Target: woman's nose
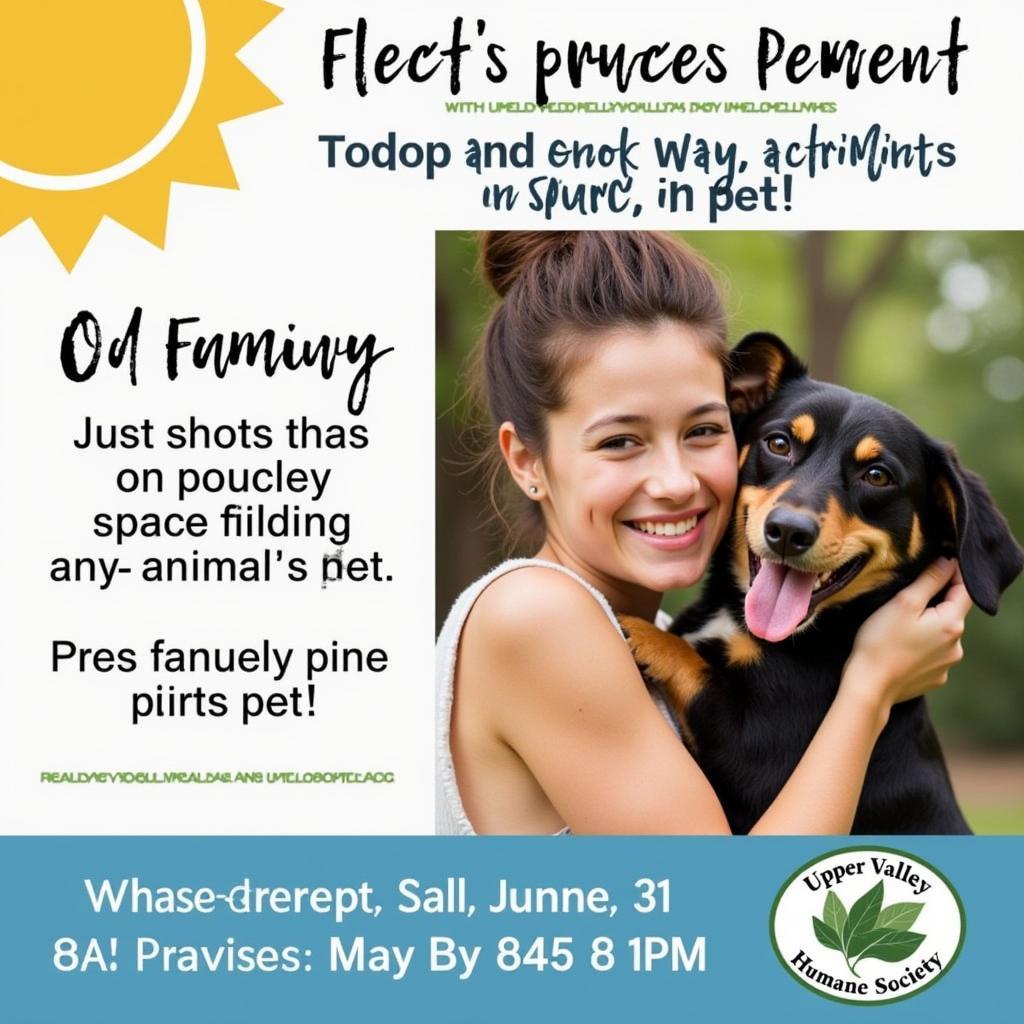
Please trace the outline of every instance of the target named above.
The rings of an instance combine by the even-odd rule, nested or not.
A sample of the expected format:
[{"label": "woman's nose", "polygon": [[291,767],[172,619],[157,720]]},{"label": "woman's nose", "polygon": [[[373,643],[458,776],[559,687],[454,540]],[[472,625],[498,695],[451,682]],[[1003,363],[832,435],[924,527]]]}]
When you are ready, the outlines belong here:
[{"label": "woman's nose", "polygon": [[700,488],[700,480],[677,452],[657,460],[647,478],[645,489],[651,498],[683,503],[696,495]]}]

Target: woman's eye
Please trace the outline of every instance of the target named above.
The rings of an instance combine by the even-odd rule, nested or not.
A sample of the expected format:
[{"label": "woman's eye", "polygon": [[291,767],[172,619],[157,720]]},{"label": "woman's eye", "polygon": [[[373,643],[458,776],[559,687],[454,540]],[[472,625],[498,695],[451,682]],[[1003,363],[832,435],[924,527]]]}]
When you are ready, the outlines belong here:
[{"label": "woman's eye", "polygon": [[770,453],[777,456],[788,456],[791,451],[791,444],[789,439],[786,435],[779,433],[774,433],[767,436],[764,440],[765,446]]},{"label": "woman's eye", "polygon": [[634,438],[627,436],[616,436],[603,441],[598,447],[602,450],[626,450],[635,447],[638,443]]},{"label": "woman's eye", "polygon": [[882,466],[871,466],[864,474],[864,480],[873,486],[878,487],[890,486],[894,481],[890,472]]},{"label": "woman's eye", "polygon": [[700,425],[689,431],[686,436],[687,439],[702,439],[718,437],[726,433],[726,431],[721,425],[710,423]]}]

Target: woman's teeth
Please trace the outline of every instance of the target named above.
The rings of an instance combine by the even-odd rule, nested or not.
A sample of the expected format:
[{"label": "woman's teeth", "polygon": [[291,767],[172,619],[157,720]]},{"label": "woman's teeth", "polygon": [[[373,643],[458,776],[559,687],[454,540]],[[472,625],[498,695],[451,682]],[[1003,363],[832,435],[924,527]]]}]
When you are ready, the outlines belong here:
[{"label": "woman's teeth", "polygon": [[635,521],[630,525],[642,532],[660,536],[679,536],[687,533],[696,527],[699,517],[695,516],[688,519],[674,522],[663,522]]}]

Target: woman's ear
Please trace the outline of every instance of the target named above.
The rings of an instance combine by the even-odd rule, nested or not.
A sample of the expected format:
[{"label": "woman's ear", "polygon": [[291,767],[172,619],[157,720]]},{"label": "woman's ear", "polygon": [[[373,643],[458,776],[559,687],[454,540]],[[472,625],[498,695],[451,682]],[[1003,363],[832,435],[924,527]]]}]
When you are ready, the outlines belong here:
[{"label": "woman's ear", "polygon": [[505,421],[499,426],[498,439],[501,453],[512,477],[523,492],[532,500],[540,500],[545,494],[545,480],[540,458],[524,445],[519,437],[513,424],[509,421]]}]

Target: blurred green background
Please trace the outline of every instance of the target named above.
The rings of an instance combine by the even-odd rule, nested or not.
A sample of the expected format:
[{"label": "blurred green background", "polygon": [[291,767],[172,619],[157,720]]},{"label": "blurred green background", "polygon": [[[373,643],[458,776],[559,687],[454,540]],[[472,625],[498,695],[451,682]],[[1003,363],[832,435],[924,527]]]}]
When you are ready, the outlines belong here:
[{"label": "blurred green background", "polygon": [[[709,261],[722,285],[730,315],[730,342],[757,328],[775,331],[809,362],[813,375],[875,396],[901,409],[934,436],[954,443],[964,464],[982,474],[1018,540],[1024,533],[1024,233],[700,232],[680,236]],[[928,699],[966,812],[977,831],[1024,833],[1024,583],[1018,581],[1005,595],[996,619],[973,611],[965,639],[966,657],[942,692]],[[466,396],[465,360],[480,334],[494,299],[474,271],[478,251],[474,235],[444,232],[437,235],[437,565],[436,608],[438,627],[459,591],[506,555],[503,537],[494,522],[486,492],[469,467],[466,439],[477,426]],[[674,611],[689,599],[685,592],[667,595],[665,606]]]}]

